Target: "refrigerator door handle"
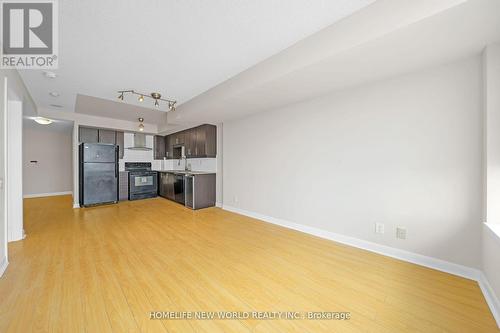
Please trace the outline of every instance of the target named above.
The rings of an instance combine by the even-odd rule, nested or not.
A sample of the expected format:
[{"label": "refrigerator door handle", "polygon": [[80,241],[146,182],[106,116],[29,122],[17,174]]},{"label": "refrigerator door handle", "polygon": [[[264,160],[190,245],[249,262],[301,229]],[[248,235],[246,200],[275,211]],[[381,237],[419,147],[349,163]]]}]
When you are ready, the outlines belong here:
[{"label": "refrigerator door handle", "polygon": [[115,177],[118,178],[119,174],[119,154],[118,147],[116,147],[115,150]]}]

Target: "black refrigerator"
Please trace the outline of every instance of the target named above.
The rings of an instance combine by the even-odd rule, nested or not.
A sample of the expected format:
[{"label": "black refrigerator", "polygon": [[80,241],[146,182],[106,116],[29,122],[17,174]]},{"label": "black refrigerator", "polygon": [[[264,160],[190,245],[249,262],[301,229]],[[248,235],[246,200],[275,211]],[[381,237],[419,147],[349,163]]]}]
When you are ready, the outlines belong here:
[{"label": "black refrigerator", "polygon": [[112,144],[82,143],[79,147],[79,196],[80,206],[90,206],[111,203],[116,203],[118,200],[118,147]]}]

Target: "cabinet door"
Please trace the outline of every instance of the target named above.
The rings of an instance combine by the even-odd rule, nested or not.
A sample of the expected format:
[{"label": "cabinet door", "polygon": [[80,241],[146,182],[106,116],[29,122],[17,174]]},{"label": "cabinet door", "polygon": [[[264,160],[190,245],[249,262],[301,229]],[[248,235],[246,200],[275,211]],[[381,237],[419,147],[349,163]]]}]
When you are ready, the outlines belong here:
[{"label": "cabinet door", "polygon": [[99,137],[98,133],[98,129],[95,128],[79,127],[79,142],[82,143],[99,143],[98,139]]},{"label": "cabinet door", "polygon": [[116,134],[116,145],[118,146],[119,150],[119,159],[123,159],[124,157],[124,132],[117,131]]},{"label": "cabinet door", "polygon": [[216,157],[217,153],[217,127],[213,125],[204,125],[205,129],[205,156],[208,157]]},{"label": "cabinet door", "polygon": [[205,157],[206,134],[205,126],[201,126],[196,128],[196,137],[195,156],[198,157]]},{"label": "cabinet door", "polygon": [[172,145],[179,145],[184,144],[184,132],[180,132],[172,134],[173,141]]},{"label": "cabinet door", "polygon": [[167,174],[162,172],[159,172],[158,175],[159,175],[159,179],[158,184],[159,184],[158,188],[159,192],[158,194],[162,197],[166,197],[166,186]]},{"label": "cabinet door", "polygon": [[172,159],[173,157],[173,148],[172,144],[171,137],[172,136],[168,135],[166,136],[165,137],[165,143],[166,155],[167,159]]},{"label": "cabinet door", "polygon": [[170,173],[167,173],[166,195],[166,199],[167,198],[171,200],[175,200],[174,186],[175,180],[175,175]]},{"label": "cabinet door", "polygon": [[185,151],[186,157],[190,158],[195,156],[196,138],[196,129],[194,128],[192,129],[186,130],[184,133],[184,141]]},{"label": "cabinet door", "polygon": [[116,132],[112,130],[99,129],[98,131],[99,137],[99,143],[112,144],[116,144]]},{"label": "cabinet door", "polygon": [[158,160],[162,159],[166,156],[165,147],[165,141],[164,137],[160,136],[154,136],[154,159]]}]

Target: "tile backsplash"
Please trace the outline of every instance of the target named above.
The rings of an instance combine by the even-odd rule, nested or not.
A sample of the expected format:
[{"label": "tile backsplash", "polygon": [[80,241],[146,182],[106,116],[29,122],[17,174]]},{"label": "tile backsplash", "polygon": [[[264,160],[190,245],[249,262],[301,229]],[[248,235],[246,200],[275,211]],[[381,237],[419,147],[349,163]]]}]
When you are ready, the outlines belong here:
[{"label": "tile backsplash", "polygon": [[[211,172],[217,172],[217,162],[216,158],[193,158],[187,160],[188,165],[190,170],[194,171]],[[174,160],[168,159],[170,160],[154,160],[152,165],[154,170],[185,170],[184,160],[180,160],[176,159]]]}]

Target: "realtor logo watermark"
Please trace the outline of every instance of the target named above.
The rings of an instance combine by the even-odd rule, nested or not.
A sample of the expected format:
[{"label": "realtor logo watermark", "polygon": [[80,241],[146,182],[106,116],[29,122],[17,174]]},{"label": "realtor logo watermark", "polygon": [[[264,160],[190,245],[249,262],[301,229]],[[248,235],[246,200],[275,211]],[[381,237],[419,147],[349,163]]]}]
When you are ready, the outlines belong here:
[{"label": "realtor logo watermark", "polygon": [[1,46],[1,59],[0,68],[29,69],[56,69],[58,66],[58,17],[57,4],[56,0],[32,0],[28,2],[18,1],[0,0],[0,14],[1,22],[0,26]]}]

